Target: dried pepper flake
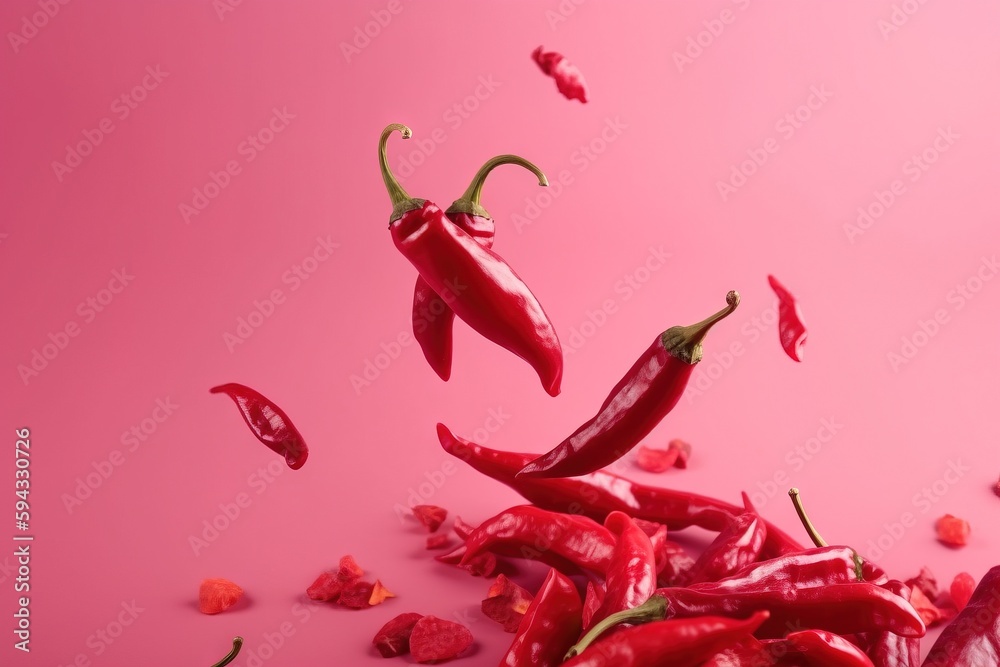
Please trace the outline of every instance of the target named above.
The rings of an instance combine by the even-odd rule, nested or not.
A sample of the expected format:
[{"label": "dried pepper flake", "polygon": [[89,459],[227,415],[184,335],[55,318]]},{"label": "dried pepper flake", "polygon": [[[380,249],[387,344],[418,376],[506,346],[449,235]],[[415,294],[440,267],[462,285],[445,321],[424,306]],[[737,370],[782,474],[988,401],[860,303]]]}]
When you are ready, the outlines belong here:
[{"label": "dried pepper flake", "polygon": [[771,287],[779,298],[779,337],[781,345],[791,359],[802,362],[802,349],[806,341],[807,334],[797,302],[788,290],[770,274],[768,280]]},{"label": "dried pepper flake", "polygon": [[925,565],[921,569],[918,575],[905,581],[906,585],[912,589],[917,588],[921,590],[927,598],[934,600],[938,597],[939,593],[938,584],[934,575]]},{"label": "dried pepper flake", "polygon": [[643,445],[639,447],[637,454],[636,460],[638,467],[645,471],[655,473],[662,473],[673,467],[678,457],[678,451],[674,449],[657,449]]},{"label": "dried pepper flake", "polygon": [[501,573],[490,588],[486,599],[482,601],[481,610],[487,617],[503,625],[505,631],[510,633],[517,632],[520,623],[533,599],[533,595],[525,589],[511,581]]},{"label": "dried pepper flake", "polygon": [[938,540],[947,545],[955,547],[961,547],[966,545],[969,535],[971,531],[970,524],[966,521],[949,514],[946,514],[937,520],[936,525],[936,529]]},{"label": "dried pepper flake", "polygon": [[686,469],[692,452],[692,448],[690,444],[680,439],[673,439],[668,444],[668,449],[673,450],[677,452],[677,457],[674,463],[674,467],[681,469]]},{"label": "dried pepper flake", "polygon": [[353,609],[361,609],[368,608],[374,591],[374,584],[364,581],[359,580],[345,585],[337,601],[340,606]]},{"label": "dried pepper flake", "polygon": [[470,559],[462,566],[466,569],[474,576],[480,576],[487,577],[492,575],[497,570],[497,559],[491,552],[483,552]]},{"label": "dried pepper flake", "polygon": [[339,597],[345,583],[339,579],[336,572],[330,571],[325,571],[319,575],[315,581],[307,589],[306,594],[311,600],[323,602],[332,601],[336,601]]},{"label": "dried pepper flake", "polygon": [[376,634],[372,642],[382,657],[387,658],[401,656],[410,652],[410,637],[415,624],[424,616],[417,613],[405,613],[397,616],[386,623]]},{"label": "dried pepper flake", "polygon": [[380,582],[377,578],[373,585],[372,591],[368,601],[369,606],[379,605],[387,599],[396,597],[396,595],[390,591]]},{"label": "dried pepper flake", "polygon": [[541,45],[532,52],[532,57],[535,62],[546,75],[551,77],[555,80],[558,90],[568,99],[576,99],[583,103],[587,103],[587,87],[581,72],[578,68],[570,63],[562,54],[555,52],[545,52]]},{"label": "dried pepper flake", "polygon": [[945,614],[924,593],[920,588],[915,587],[911,590],[910,603],[917,612],[927,627],[931,627],[939,623],[945,618]]},{"label": "dried pepper flake", "polygon": [[447,511],[443,508],[431,505],[417,505],[411,508],[414,515],[428,530],[428,532],[435,532],[440,527],[447,517]]},{"label": "dried pepper flake", "polygon": [[968,603],[976,587],[976,581],[972,575],[965,572],[961,572],[955,576],[950,586],[950,594],[957,611],[963,610]]},{"label": "dried pepper flake", "polygon": [[473,637],[470,631],[463,625],[429,615],[421,618],[415,623],[409,639],[411,653],[416,662],[423,664],[450,660],[457,657],[472,645]]},{"label": "dried pepper flake", "polygon": [[244,591],[240,586],[226,579],[216,578],[212,579],[206,579],[201,582],[199,589],[199,610],[206,614],[217,614],[230,608],[242,598]]},{"label": "dried pepper flake", "polygon": [[447,548],[451,541],[449,536],[445,533],[439,533],[427,537],[426,544],[426,548],[429,550]]},{"label": "dried pepper flake", "polygon": [[351,555],[346,555],[341,558],[339,563],[338,578],[345,583],[354,581],[363,576],[364,572]]}]

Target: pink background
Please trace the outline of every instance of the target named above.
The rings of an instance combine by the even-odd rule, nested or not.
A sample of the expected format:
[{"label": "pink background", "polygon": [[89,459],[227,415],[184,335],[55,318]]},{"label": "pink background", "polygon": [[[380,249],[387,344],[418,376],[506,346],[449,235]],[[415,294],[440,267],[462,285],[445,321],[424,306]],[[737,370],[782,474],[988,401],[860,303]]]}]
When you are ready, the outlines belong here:
[{"label": "pink background", "polygon": [[[744,303],[710,335],[691,393],[648,439],[656,445],[678,436],[694,444],[693,467],[655,477],[622,461],[627,476],[733,500],[751,490],[768,519],[799,535],[785,490],[796,484],[828,541],[852,544],[902,579],[929,564],[944,583],[964,569],[978,578],[997,561],[997,421],[997,279],[997,221],[999,9],[994,3],[895,3],[631,2],[243,2],[220,14],[221,2],[71,2],[46,19],[42,2],[15,0],[0,7],[8,49],[3,57],[4,201],[0,258],[3,293],[3,487],[13,490],[15,428],[32,429],[31,655],[13,650],[11,547],[1,549],[2,663],[35,665],[212,664],[239,633],[248,641],[236,665],[382,664],[367,642],[384,620],[407,610],[466,620],[477,639],[472,664],[494,664],[512,638],[477,611],[489,583],[434,562],[415,522],[398,518],[413,493],[475,522],[518,502],[515,493],[448,461],[436,442],[435,422],[500,449],[544,452],[592,415],[610,388],[662,328],[694,322],[721,307],[726,290],[740,289]],[[375,160],[378,133],[389,122],[406,122],[415,137],[390,140],[391,163],[411,193],[448,205],[487,157],[511,151],[534,161],[564,187],[541,191],[528,174],[507,166],[492,176],[483,200],[498,222],[497,250],[533,288],[560,333],[566,354],[563,394],[549,399],[528,366],[458,323],[453,380],[442,384],[407,339],[414,270],[393,248],[385,227],[389,208]],[[263,480],[257,471],[280,459],[254,441],[228,399],[207,392],[224,381],[252,385],[287,410],[312,447],[307,466]],[[313,577],[348,552],[399,596],[366,612],[299,606]],[[799,299],[810,331],[803,364],[790,361],[779,346],[766,274],[774,273]],[[565,101],[528,58],[538,44],[564,52],[587,76],[592,103]],[[251,604],[212,618],[196,611],[197,584],[204,577],[228,577],[245,587]],[[947,511],[972,522],[972,542],[959,552],[936,543],[932,523]],[[188,542],[243,492],[252,502],[198,555]],[[224,337],[277,289],[283,300],[244,343],[227,346]],[[114,129],[61,181],[52,166],[103,122]],[[240,171],[187,223],[180,210],[231,160]],[[70,322],[80,327],[42,371],[24,381],[18,371]],[[64,498],[112,457],[121,464],[69,512]],[[752,154],[768,159],[724,199],[717,185]],[[243,142],[271,123],[275,109],[292,116],[255,157]],[[298,284],[290,272],[318,247],[317,237],[339,245]],[[122,436],[155,415],[158,400],[177,406],[141,443]],[[110,645],[97,637],[132,603],[143,610]],[[885,214],[851,232],[860,208],[886,201],[899,181]],[[13,533],[13,493],[5,489],[1,533]],[[118,295],[102,291],[122,269],[133,277]],[[115,101],[147,79],[134,110]],[[367,386],[351,381],[376,362],[383,367]],[[541,570],[522,567],[522,583],[538,582]],[[920,345],[901,363],[904,337]],[[87,298],[105,298],[101,313],[88,309]],[[927,150],[925,172],[911,161]]]}]

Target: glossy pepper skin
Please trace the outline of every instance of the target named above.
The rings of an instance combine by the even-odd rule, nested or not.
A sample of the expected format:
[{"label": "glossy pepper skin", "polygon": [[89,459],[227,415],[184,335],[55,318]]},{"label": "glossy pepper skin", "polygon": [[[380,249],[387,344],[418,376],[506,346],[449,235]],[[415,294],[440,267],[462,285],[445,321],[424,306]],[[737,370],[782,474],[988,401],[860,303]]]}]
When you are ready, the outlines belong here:
[{"label": "glossy pepper skin", "polygon": [[781,642],[789,647],[787,654],[793,656],[797,654],[811,667],[874,667],[872,662],[864,652],[845,638],[833,633],[821,630],[807,630],[790,633]]},{"label": "glossy pepper skin", "polygon": [[520,477],[550,478],[580,476],[599,470],[620,458],[639,443],[677,404],[696,365],[702,357],[702,341],[712,326],[735,310],[739,303],[739,294],[732,290],[726,297],[727,306],[711,317],[692,326],[671,328],[659,335],[611,391],[597,414],[552,450],[528,464],[518,473]]},{"label": "glossy pepper skin", "polygon": [[[875,667],[920,667],[920,639],[901,637],[890,632],[883,632],[868,633],[865,637],[869,644],[866,653]],[[883,585],[886,589],[908,600],[910,599],[910,588],[902,582],[893,580]]]},{"label": "glossy pepper skin", "polygon": [[289,468],[296,470],[302,467],[308,458],[309,450],[302,436],[284,411],[274,403],[252,388],[236,383],[228,383],[210,388],[210,393],[222,393],[229,396],[236,404],[246,424],[257,439],[271,450],[283,456]]},{"label": "glossy pepper skin", "polygon": [[556,667],[562,663],[564,654],[581,633],[582,604],[574,583],[556,569],[551,569],[524,615],[511,646],[500,663],[500,667]]},{"label": "glossy pepper skin", "polygon": [[606,575],[605,594],[601,604],[591,617],[586,629],[603,620],[612,614],[637,607],[647,601],[657,587],[656,563],[652,544],[649,537],[642,531],[628,515],[621,512],[611,512],[605,521],[605,527],[615,538],[615,543]]},{"label": "glossy pepper skin", "polygon": [[417,270],[419,274],[438,295],[455,294],[450,306],[457,315],[483,336],[509,350],[529,363],[536,371],[546,392],[553,396],[559,395],[563,369],[562,349],[554,328],[538,301],[523,282],[500,256],[479,244],[475,239],[452,222],[438,206],[426,200],[410,198],[387,168],[386,141],[394,131],[400,131],[406,139],[412,132],[403,125],[390,125],[383,131],[379,145],[379,157],[384,181],[393,205],[389,228],[395,247]]},{"label": "glossy pepper skin", "polygon": [[566,667],[651,667],[661,665],[673,667],[695,667],[727,646],[749,636],[767,619],[768,613],[764,611],[754,614],[743,620],[710,616],[688,619],[657,621],[620,630],[598,640],[579,654],[562,664]]},{"label": "glossy pepper skin", "polygon": [[925,659],[922,667],[964,667],[984,665],[1000,665],[1000,566],[994,566],[980,581],[967,605],[942,632]]},{"label": "glossy pepper skin", "polygon": [[701,555],[694,564],[688,574],[688,584],[720,580],[734,574],[743,568],[755,562],[760,554],[767,536],[767,528],[762,518],[754,512],[745,512],[734,519],[732,523],[723,530]]},{"label": "glossy pepper skin", "polygon": [[[479,472],[510,487],[531,503],[553,511],[588,516],[597,521],[603,521],[611,511],[621,511],[633,517],[665,524],[672,531],[694,526],[717,532],[721,531],[738,515],[744,512],[743,508],[701,495],[639,484],[606,471],[599,471],[577,478],[538,479],[517,477],[516,473],[533,458],[531,454],[500,451],[481,446],[456,436],[444,424],[437,424],[438,439],[445,451],[462,460]],[[767,544],[774,553],[794,553],[804,549],[800,543],[769,523]]]},{"label": "glossy pepper skin", "polygon": [[[424,279],[418,275],[415,285],[412,312],[412,320],[414,336],[430,366],[445,382],[450,378],[453,352],[453,325],[455,314],[449,303],[458,297],[459,288],[451,289],[442,297],[430,287]],[[445,211],[448,219],[488,250],[493,247],[496,223],[480,202],[483,187],[486,178],[493,169],[503,164],[516,164],[534,172],[541,186],[547,185],[547,178],[536,165],[515,155],[500,155],[489,160],[480,168],[466,192]]]}]

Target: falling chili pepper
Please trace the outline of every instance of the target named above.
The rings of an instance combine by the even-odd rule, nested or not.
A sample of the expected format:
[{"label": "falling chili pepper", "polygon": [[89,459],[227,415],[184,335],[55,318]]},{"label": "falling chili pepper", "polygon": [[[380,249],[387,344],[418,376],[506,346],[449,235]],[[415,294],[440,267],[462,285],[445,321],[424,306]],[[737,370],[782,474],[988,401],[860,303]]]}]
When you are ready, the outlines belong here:
[{"label": "falling chili pepper", "polygon": [[[415,286],[412,313],[414,337],[420,346],[427,361],[440,378],[446,381],[450,378],[452,362],[454,312],[447,303],[457,297],[458,288],[449,291],[442,297],[430,287],[424,279],[418,275]],[[491,249],[494,241],[495,221],[481,204],[482,188],[489,173],[498,166],[506,164],[516,164],[535,173],[540,185],[546,186],[548,182],[543,172],[532,163],[516,155],[500,155],[489,160],[479,169],[465,193],[444,212],[452,222],[466,232],[485,248]]]},{"label": "falling chili pepper", "polygon": [[637,607],[646,602],[657,586],[657,579],[653,547],[649,538],[628,515],[621,512],[611,512],[605,521],[605,527],[616,539],[605,578],[605,592],[603,601],[590,620],[590,624],[595,624],[616,613]]},{"label": "falling chili pepper", "polygon": [[284,456],[287,465],[294,470],[301,468],[307,460],[308,448],[302,436],[282,409],[255,390],[237,383],[229,383],[210,388],[210,393],[224,393],[234,400],[247,425],[258,440],[273,451]]},{"label": "falling chili pepper", "polygon": [[802,362],[803,347],[806,341],[807,333],[803,323],[799,307],[796,300],[787,289],[778,282],[772,275],[768,275],[769,284],[776,294],[779,301],[779,339],[782,346],[790,358],[796,361]]},{"label": "falling chili pepper", "polygon": [[551,451],[531,462],[518,473],[518,477],[569,477],[587,474],[606,466],[623,456],[643,439],[677,404],[695,366],[702,359],[702,342],[710,329],[736,309],[740,300],[738,292],[730,291],[726,297],[727,306],[712,316],[694,325],[672,327],[659,335],[612,390],[596,415]]},{"label": "falling chili pepper", "polygon": [[532,52],[532,58],[544,73],[555,80],[558,90],[568,99],[576,99],[583,103],[587,102],[587,90],[586,83],[579,69],[573,65],[561,54],[557,52],[545,52],[541,45]]},{"label": "falling chili pepper", "polygon": [[578,637],[581,630],[581,602],[575,586],[569,578],[555,569],[550,569],[540,589],[526,610],[510,648],[500,662],[501,667],[556,667],[561,664],[566,651]]},{"label": "falling chili pepper", "polygon": [[382,175],[393,206],[389,227],[395,247],[410,261],[427,284],[439,295],[457,291],[452,285],[462,285],[462,290],[450,304],[453,311],[480,334],[524,359],[535,369],[547,393],[555,397],[559,393],[563,369],[562,350],[556,332],[537,299],[501,257],[485,247],[449,219],[441,209],[431,202],[410,197],[389,170],[385,145],[391,133],[398,131],[407,139],[412,131],[404,125],[392,124],[383,130],[379,143],[379,161]]},{"label": "falling chili pepper", "polygon": [[236,658],[240,651],[244,640],[239,635],[232,640],[233,645],[229,653],[211,667],[224,667],[232,662]]},{"label": "falling chili pepper", "polygon": [[962,667],[1000,664],[1000,565],[989,570],[979,583],[967,605],[943,631],[925,658],[924,667]]},{"label": "falling chili pepper", "polygon": [[[516,473],[532,459],[534,455],[495,450],[471,442],[454,435],[444,424],[437,424],[437,432],[440,443],[445,451],[462,460],[479,472],[510,487],[536,506],[558,512],[583,515],[602,522],[611,511],[621,511],[633,517],[663,523],[672,531],[694,526],[719,532],[745,509],[706,496],[636,483],[612,473],[602,470],[577,478],[539,479],[516,477]],[[802,544],[769,522],[765,551],[774,556],[802,551]]]}]

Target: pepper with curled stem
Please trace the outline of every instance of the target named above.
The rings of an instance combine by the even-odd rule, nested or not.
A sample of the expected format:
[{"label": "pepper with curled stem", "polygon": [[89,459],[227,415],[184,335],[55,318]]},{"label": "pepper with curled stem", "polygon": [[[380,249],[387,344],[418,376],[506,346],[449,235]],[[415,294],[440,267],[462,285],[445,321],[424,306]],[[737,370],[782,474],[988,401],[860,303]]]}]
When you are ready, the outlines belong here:
[{"label": "pepper with curled stem", "polygon": [[212,667],[224,667],[232,662],[236,658],[239,653],[243,643],[243,637],[238,636],[233,639],[233,644],[232,648],[228,654],[222,658],[219,662],[215,663]]}]

